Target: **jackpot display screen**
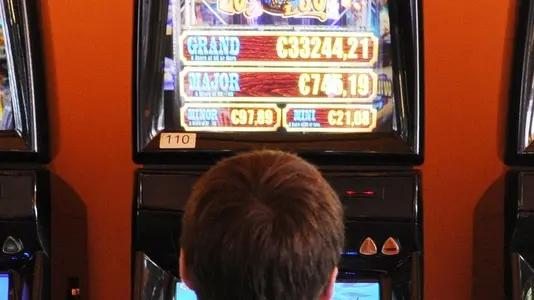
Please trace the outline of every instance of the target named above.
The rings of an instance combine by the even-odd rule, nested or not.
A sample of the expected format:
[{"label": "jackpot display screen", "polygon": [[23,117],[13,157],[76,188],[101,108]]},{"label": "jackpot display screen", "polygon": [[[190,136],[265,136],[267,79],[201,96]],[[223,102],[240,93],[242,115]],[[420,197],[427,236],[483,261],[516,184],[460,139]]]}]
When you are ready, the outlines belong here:
[{"label": "jackpot display screen", "polygon": [[163,84],[166,96],[177,107],[176,121],[185,132],[271,132],[295,134],[318,133],[336,134],[353,133],[390,132],[395,126],[395,99],[393,89],[392,44],[388,0],[170,0],[168,9],[167,36]]},{"label": "jackpot display screen", "polygon": [[2,14],[0,9],[0,131],[10,130],[14,129],[14,124],[13,113],[10,89],[10,84],[9,76],[8,57],[6,49],[6,39],[4,33],[4,23]]},{"label": "jackpot display screen", "polygon": [[0,273],[0,300],[9,300],[9,286],[10,282],[9,278],[9,274],[5,273]]},{"label": "jackpot display screen", "polygon": [[339,155],[370,164],[403,163],[422,164],[423,86],[423,70],[421,0],[150,0],[136,0],[134,80],[134,162],[145,164],[204,163],[233,152],[261,148],[293,151],[317,163],[333,163]]},{"label": "jackpot display screen", "polygon": [[[341,282],[339,283],[335,283],[333,300],[380,300],[380,287],[379,283],[375,282],[364,283],[362,282]],[[197,300],[195,293],[182,283],[178,282],[176,285],[176,300]]]}]

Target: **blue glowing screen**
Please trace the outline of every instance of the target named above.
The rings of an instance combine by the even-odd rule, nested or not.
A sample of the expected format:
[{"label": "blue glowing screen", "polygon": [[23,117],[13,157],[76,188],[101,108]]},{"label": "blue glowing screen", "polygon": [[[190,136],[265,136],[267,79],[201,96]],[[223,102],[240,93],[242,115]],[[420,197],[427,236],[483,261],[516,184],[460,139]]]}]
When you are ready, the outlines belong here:
[{"label": "blue glowing screen", "polygon": [[336,283],[335,287],[333,300],[380,300],[380,288],[379,283],[375,282],[344,282],[340,283]]},{"label": "blue glowing screen", "polygon": [[0,300],[8,300],[9,296],[9,275],[4,273],[0,273]]},{"label": "blue glowing screen", "polygon": [[[344,282],[340,283],[336,283],[335,288],[333,300],[380,300],[380,287],[378,283],[374,282],[367,283],[361,282]],[[176,300],[197,300],[195,293],[191,290],[187,288],[185,284],[178,282],[176,286]],[[5,300],[1,298],[0,298],[0,300]]]},{"label": "blue glowing screen", "polygon": [[189,289],[185,284],[181,282],[177,282],[176,287],[176,300],[197,300],[197,298],[195,292]]}]

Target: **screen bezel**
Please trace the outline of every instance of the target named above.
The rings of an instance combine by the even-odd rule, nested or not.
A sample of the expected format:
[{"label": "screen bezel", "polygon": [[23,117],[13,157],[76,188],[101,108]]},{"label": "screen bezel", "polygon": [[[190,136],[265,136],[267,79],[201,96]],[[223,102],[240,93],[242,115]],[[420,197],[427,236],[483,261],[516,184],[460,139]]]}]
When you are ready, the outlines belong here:
[{"label": "screen bezel", "polygon": [[[521,142],[521,136],[525,133],[526,125],[526,121],[522,111],[528,106],[528,101],[529,87],[533,84],[527,82],[534,69],[531,65],[532,59],[529,58],[534,50],[534,42],[528,38],[534,33],[534,8],[532,8],[532,0],[521,0],[517,7],[517,20],[514,39],[513,60],[511,76],[511,81],[509,93],[509,103],[507,119],[507,125],[504,162],[509,165],[526,165],[530,166],[534,165],[534,142],[524,146]],[[534,113],[534,109],[530,110]]]},{"label": "screen bezel", "polygon": [[40,2],[24,0],[0,0],[0,8],[4,17],[5,15],[4,26],[6,45],[10,45],[11,51],[5,51],[10,57],[10,68],[13,75],[10,75],[11,96],[13,100],[14,130],[0,131],[0,161],[19,162],[31,162],[48,163],[50,159],[50,153],[48,141],[48,120],[44,80],[40,24]]},{"label": "screen bezel", "polygon": [[[236,134],[230,133],[226,136],[212,133],[197,132],[197,150],[159,150],[159,140],[162,133],[170,132],[165,125],[157,122],[157,118],[165,117],[172,108],[172,104],[162,103],[162,99],[143,99],[145,89],[156,91],[164,87],[155,86],[164,80],[150,80],[155,76],[143,76],[144,66],[158,64],[157,60],[153,58],[146,59],[142,54],[147,52],[159,54],[156,49],[162,42],[153,33],[156,29],[147,24],[157,24],[148,20],[162,14],[162,9],[166,10],[167,3],[153,0],[136,0],[134,32],[133,83],[133,158],[137,164],[184,164],[197,165],[209,163],[243,150],[266,148],[295,151],[305,158],[317,164],[337,165],[350,163],[369,165],[420,165],[423,161],[423,117],[424,113],[423,44],[422,0],[395,1],[389,2],[393,54],[395,57],[393,66],[395,75],[393,81],[396,90],[403,93],[394,93],[398,108],[406,113],[407,117],[398,122],[400,128],[398,132],[343,135],[342,139],[336,137],[336,141],[328,140],[331,136],[319,135],[317,140],[312,142],[291,142],[292,135],[288,135],[285,142],[252,142],[260,133]],[[412,41],[403,44],[395,41]],[[239,142],[235,137],[244,137]],[[148,37],[142,33],[152,34]],[[161,21],[166,23],[166,17]]]}]

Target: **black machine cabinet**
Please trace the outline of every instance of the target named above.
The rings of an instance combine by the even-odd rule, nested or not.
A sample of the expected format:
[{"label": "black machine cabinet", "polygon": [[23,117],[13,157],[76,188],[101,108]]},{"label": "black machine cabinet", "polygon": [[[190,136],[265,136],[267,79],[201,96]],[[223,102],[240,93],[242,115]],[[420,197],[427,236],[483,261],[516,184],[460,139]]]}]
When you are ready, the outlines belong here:
[{"label": "black machine cabinet", "polygon": [[65,193],[53,198],[50,189],[51,184],[61,184],[45,170],[0,170],[0,276],[9,277],[9,300],[16,300],[41,299],[39,300],[82,299],[80,292],[86,290],[87,260],[86,256],[85,213],[83,205],[74,201]]},{"label": "black machine cabinet", "polygon": [[[340,267],[339,281],[375,281],[381,284],[381,300],[423,300],[423,251],[422,212],[420,189],[420,174],[416,171],[399,171],[395,172],[324,173],[341,198],[345,206],[347,240]],[[201,172],[141,169],[137,173],[136,193],[133,206],[132,251],[132,300],[173,299],[179,274],[178,268],[179,244],[183,208],[192,186]]]},{"label": "black machine cabinet", "polygon": [[507,175],[507,179],[505,209],[505,247],[504,251],[505,259],[505,272],[504,276],[507,299],[514,300],[523,300],[532,299],[534,292],[534,181],[534,171],[525,171],[511,170]]},{"label": "black machine cabinet", "polygon": [[48,118],[40,35],[40,1],[16,0],[0,0],[0,7],[0,159],[1,163],[28,162],[48,163],[50,159],[50,152],[48,138]]}]

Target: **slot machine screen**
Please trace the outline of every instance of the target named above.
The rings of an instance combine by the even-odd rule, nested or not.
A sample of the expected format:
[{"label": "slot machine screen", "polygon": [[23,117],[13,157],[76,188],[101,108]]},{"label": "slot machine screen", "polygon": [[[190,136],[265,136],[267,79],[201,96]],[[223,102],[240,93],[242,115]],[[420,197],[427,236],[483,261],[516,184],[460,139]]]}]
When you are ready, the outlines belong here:
[{"label": "slot machine screen", "polygon": [[40,31],[41,24],[39,2],[24,0],[0,1],[0,160],[12,162],[37,163],[48,163],[50,159],[48,120],[48,113],[45,89]]},{"label": "slot machine screen", "polygon": [[[378,282],[339,282],[335,283],[333,300],[353,300],[357,299],[362,300],[380,300],[380,286]],[[184,283],[178,282],[176,285],[176,300],[198,300],[194,292],[186,287]]]},{"label": "slot machine screen", "polygon": [[[418,85],[413,78],[403,83],[402,70],[416,66],[416,57],[411,65],[404,59],[397,59],[408,43],[397,43],[403,38],[398,31],[395,39],[392,28],[392,19],[399,21],[410,6],[385,0],[169,0],[156,13],[167,22],[161,26],[161,38],[150,41],[150,37],[159,35],[149,29],[143,39],[142,31],[138,37],[138,83],[137,87],[139,128],[141,144],[146,144],[157,131],[197,134],[200,138],[194,148],[211,151],[216,142],[229,142],[226,149],[245,147],[244,144],[264,143],[299,151],[315,150],[350,151],[385,152],[419,154],[418,136],[415,132],[419,124],[419,97],[415,88],[405,88],[409,84]],[[168,135],[168,142],[161,137],[160,148],[169,151],[176,142]],[[418,73],[410,68],[409,75]]]},{"label": "slot machine screen", "polygon": [[0,12],[0,131],[8,131],[14,129],[14,124],[12,104],[11,99],[9,73],[9,66],[8,57],[6,49],[6,41],[4,29],[4,19],[2,14]]},{"label": "slot machine screen", "polygon": [[9,278],[9,274],[4,273],[0,273],[0,300],[9,300],[9,286],[10,282]]},{"label": "slot machine screen", "polygon": [[519,1],[516,13],[515,37],[512,39],[514,43],[513,60],[511,74],[511,78],[508,101],[507,130],[505,145],[505,162],[507,165],[522,166],[534,166],[534,69],[533,65],[534,41],[532,38],[534,31],[534,14],[531,1]]},{"label": "slot machine screen", "polygon": [[[392,81],[393,72],[388,7],[388,1],[320,0],[295,1],[279,0],[238,1],[234,0],[192,1],[180,26],[173,26],[174,16],[177,12],[176,0],[170,2],[168,33],[180,35],[176,47],[165,60],[165,89],[179,93],[181,102],[179,123],[188,132],[280,132],[299,135],[311,133],[336,134],[392,131],[394,125]],[[181,72],[175,72],[174,64],[180,68]]]},{"label": "slot machine screen", "polygon": [[180,282],[176,282],[176,295],[175,299],[178,300],[197,300],[197,298],[195,292],[187,287],[184,283]]}]

